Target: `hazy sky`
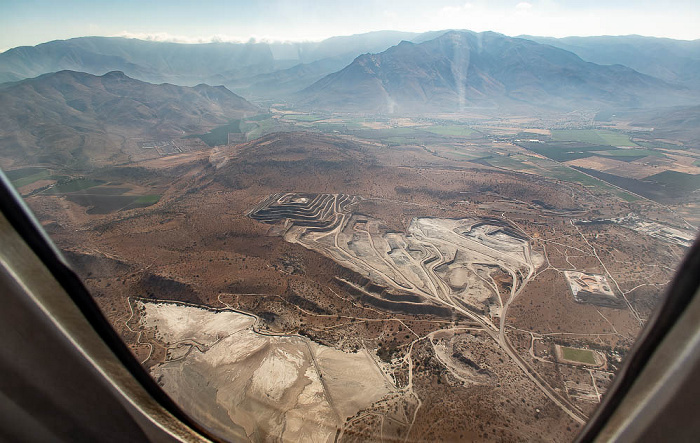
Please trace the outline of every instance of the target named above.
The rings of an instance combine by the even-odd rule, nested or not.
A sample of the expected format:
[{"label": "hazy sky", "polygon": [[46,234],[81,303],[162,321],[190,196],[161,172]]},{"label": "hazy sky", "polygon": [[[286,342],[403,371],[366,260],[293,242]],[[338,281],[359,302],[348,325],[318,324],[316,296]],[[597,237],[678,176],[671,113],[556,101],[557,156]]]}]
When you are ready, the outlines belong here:
[{"label": "hazy sky", "polygon": [[113,36],[118,35],[186,42],[221,40],[247,40],[251,38],[279,40],[318,40],[335,35],[346,35],[384,29],[422,31],[456,28],[478,31],[492,30],[513,36],[523,34],[560,37],[571,35],[618,35],[635,34],[683,39],[700,39],[700,1],[696,0],[570,0],[483,0],[457,1],[431,0],[337,0],[270,0],[264,1],[242,0],[0,0],[0,51],[22,45],[33,45],[51,40],[90,35]]}]

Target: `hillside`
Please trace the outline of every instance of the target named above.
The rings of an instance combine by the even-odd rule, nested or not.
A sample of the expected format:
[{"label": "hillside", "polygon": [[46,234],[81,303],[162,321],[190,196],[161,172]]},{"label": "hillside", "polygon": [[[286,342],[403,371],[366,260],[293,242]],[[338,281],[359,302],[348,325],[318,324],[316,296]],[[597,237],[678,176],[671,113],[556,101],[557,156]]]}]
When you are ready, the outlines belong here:
[{"label": "hillside", "polygon": [[[379,31],[361,34],[335,37],[316,42],[251,42],[242,43],[226,42],[195,44],[149,41],[116,37],[83,37],[49,42],[33,46],[16,47],[0,54],[0,83],[20,80],[63,70],[70,70],[99,75],[112,71],[121,71],[133,78],[154,83],[168,82],[181,85],[221,84],[239,93],[266,98],[271,98],[306,87],[323,76],[341,69],[362,53],[382,51],[404,39],[414,39],[422,34],[394,31]],[[276,78],[282,78],[282,83],[277,82]]]},{"label": "hillside", "polygon": [[678,140],[693,145],[700,145],[700,106],[696,106],[682,107],[654,110],[639,116],[631,118],[633,126],[638,126],[646,128],[653,128],[653,130],[649,135],[662,139]]},{"label": "hillside", "polygon": [[248,43],[244,44],[226,43],[197,44],[193,45],[164,42],[147,41],[115,37],[81,37],[65,40],[58,40],[34,46],[17,47],[0,54],[0,82],[14,81],[63,70],[73,70],[98,75],[117,70],[133,78],[151,82],[163,82],[168,81],[180,84],[196,84],[204,81],[213,73],[229,73],[242,70],[251,71],[266,71],[272,69],[274,61],[270,48],[264,44]]},{"label": "hillside", "polygon": [[299,103],[311,108],[376,112],[412,112],[435,111],[450,112],[472,107],[491,108],[530,105],[567,109],[598,108],[610,105],[637,107],[653,101],[655,105],[683,101],[680,88],[622,66],[603,66],[584,61],[571,52],[523,39],[513,38],[490,32],[480,33],[451,31],[437,38],[418,44],[405,41],[379,54],[365,54],[355,59],[349,66],[320,80],[299,94]]},{"label": "hillside", "polygon": [[[380,53],[404,40],[418,44],[428,42],[449,31],[418,33],[391,31],[377,31],[354,35],[333,37],[317,42],[275,42],[253,41],[242,43],[226,42],[195,44],[149,41],[116,37],[83,37],[49,42],[34,46],[17,47],[0,54],[0,83],[24,79],[62,70],[72,70],[98,75],[117,70],[133,78],[154,83],[167,82],[180,85],[221,84],[243,96],[256,99],[276,99],[287,97],[344,68],[360,55]],[[613,37],[569,37],[561,39],[525,36],[526,39],[572,52],[586,61],[606,65],[620,64],[664,81],[700,90],[700,44],[696,41],[684,41],[635,36]],[[499,34],[478,34],[480,41],[492,39]],[[519,40],[519,48],[523,39],[510,39],[512,43]],[[467,31],[458,32],[476,35]]]},{"label": "hillside", "polygon": [[607,36],[555,38],[527,36],[522,37],[537,42],[554,46],[574,53],[587,61],[603,65],[621,64],[645,74],[653,76],[669,82],[681,84],[696,89],[700,89],[700,40],[688,41],[630,35],[632,36]]},{"label": "hillside", "polygon": [[166,84],[156,85],[132,79],[121,72],[110,72],[100,77],[68,70],[2,86],[0,90],[0,151],[3,157],[50,164],[95,164],[128,159],[125,149],[134,145],[134,137],[152,139],[178,137],[226,123],[231,119],[257,114],[260,109],[223,87],[214,87],[202,84],[194,87],[183,87]]}]

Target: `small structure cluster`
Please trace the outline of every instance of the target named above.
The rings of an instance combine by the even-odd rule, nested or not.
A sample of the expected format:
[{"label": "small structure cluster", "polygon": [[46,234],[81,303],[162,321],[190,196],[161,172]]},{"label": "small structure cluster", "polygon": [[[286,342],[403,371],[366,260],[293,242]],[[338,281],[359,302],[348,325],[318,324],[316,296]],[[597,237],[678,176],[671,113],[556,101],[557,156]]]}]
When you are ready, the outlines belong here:
[{"label": "small structure cluster", "polygon": [[620,308],[624,306],[623,302],[614,294],[605,276],[597,274],[591,274],[574,271],[565,271],[565,275],[575,301],[582,303],[592,304],[605,307]]}]

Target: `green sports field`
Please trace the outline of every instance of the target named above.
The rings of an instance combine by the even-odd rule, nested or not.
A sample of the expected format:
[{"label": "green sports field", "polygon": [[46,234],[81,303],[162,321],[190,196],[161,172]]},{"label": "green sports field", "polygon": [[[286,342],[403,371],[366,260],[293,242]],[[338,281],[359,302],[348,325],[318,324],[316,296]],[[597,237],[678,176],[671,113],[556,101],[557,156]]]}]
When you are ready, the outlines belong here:
[{"label": "green sports field", "polygon": [[585,349],[581,349],[566,347],[561,346],[563,358],[567,360],[574,361],[587,364],[595,364],[596,362],[595,357],[593,351]]}]

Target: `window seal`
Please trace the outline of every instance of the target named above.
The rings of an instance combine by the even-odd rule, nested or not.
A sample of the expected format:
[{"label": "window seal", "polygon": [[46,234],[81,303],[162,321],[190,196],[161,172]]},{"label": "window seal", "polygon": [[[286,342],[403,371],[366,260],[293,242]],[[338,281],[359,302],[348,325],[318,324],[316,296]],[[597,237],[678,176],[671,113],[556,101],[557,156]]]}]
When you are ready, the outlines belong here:
[{"label": "window seal", "polygon": [[135,357],[104,315],[88,290],[58,249],[45,232],[32,212],[0,168],[0,211],[17,233],[48,270],[77,307],[93,329],[124,367],[153,399],[178,420],[205,438],[215,442],[224,441],[193,419],[171,399],[150,375]]},{"label": "window seal", "polygon": [[622,367],[615,377],[601,404],[597,408],[575,440],[578,443],[586,443],[595,441],[604,429],[652,357],[691,302],[700,287],[700,237],[698,237],[684,257],[663,297],[659,302],[654,313],[648,321],[642,332],[637,338]]}]

